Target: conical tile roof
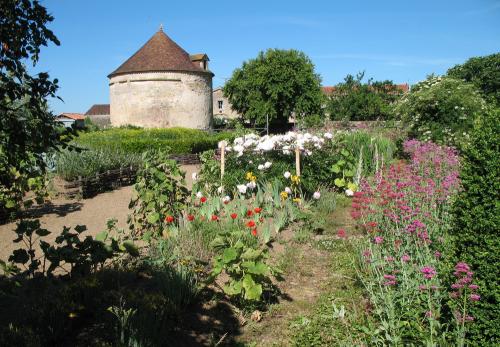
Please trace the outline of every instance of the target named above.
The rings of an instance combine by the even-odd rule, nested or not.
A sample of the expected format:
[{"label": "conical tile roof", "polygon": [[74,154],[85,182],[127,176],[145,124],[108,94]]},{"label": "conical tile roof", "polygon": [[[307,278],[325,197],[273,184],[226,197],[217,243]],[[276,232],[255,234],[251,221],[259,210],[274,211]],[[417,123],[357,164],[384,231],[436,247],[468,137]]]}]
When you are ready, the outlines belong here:
[{"label": "conical tile roof", "polygon": [[177,44],[160,29],[132,56],[108,76],[110,78],[116,75],[130,73],[145,72],[178,71],[208,72],[191,62],[190,55]]}]

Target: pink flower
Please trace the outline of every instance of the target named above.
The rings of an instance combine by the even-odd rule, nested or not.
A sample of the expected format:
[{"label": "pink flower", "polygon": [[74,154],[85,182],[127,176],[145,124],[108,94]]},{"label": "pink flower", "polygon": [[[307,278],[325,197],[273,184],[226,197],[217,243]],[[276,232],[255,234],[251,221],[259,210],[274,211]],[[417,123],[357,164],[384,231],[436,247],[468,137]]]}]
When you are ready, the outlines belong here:
[{"label": "pink flower", "polygon": [[441,256],[441,253],[439,251],[435,251],[434,255],[438,260]]},{"label": "pink flower", "polygon": [[410,257],[408,254],[404,254],[401,258],[401,259],[404,263],[408,263],[406,262],[410,261],[411,258]]},{"label": "pink flower", "polygon": [[381,244],[383,241],[383,237],[379,236],[376,236],[374,239],[374,243],[377,244]]},{"label": "pink flower", "polygon": [[476,290],[480,287],[479,286],[474,284],[471,284],[467,287],[470,287],[468,288],[472,290]]},{"label": "pink flower", "polygon": [[337,235],[337,236],[341,238],[345,238],[346,236],[346,232],[345,230],[341,228],[341,229],[338,230]]},{"label": "pink flower", "polygon": [[424,278],[428,279],[432,279],[436,274],[436,270],[433,268],[429,266],[424,266],[426,267],[421,268],[421,270],[420,270],[424,277]]},{"label": "pink flower", "polygon": [[471,294],[469,298],[470,298],[471,301],[479,301],[480,299],[480,295],[476,294]]}]

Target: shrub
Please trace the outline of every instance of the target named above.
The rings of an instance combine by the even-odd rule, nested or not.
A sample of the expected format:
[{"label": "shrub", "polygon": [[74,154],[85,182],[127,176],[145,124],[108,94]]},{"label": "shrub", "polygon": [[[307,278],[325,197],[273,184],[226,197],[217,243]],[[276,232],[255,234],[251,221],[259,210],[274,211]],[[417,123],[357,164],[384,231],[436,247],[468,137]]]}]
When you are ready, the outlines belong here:
[{"label": "shrub", "polygon": [[472,57],[463,64],[455,66],[447,71],[447,76],[473,83],[476,87],[480,89],[487,99],[494,101],[498,105],[500,105],[500,52],[482,57]]},{"label": "shrub", "polygon": [[453,233],[457,260],[464,261],[469,264],[480,282],[480,290],[481,300],[472,312],[477,322],[470,331],[469,340],[471,344],[478,346],[499,345],[500,341],[500,282],[498,276],[498,267],[500,263],[500,155],[499,151],[500,137],[500,111],[496,110],[487,113],[479,118],[472,131],[470,144],[463,149],[463,165],[460,175],[463,185],[463,189],[455,200],[453,209],[454,221]]},{"label": "shrub", "polygon": [[419,83],[412,88],[410,93],[404,96],[396,105],[394,111],[399,118],[409,127],[409,136],[426,141],[432,141],[437,143],[455,146],[466,143],[476,115],[485,110],[486,105],[479,92],[474,85],[455,79],[444,77],[429,76],[426,80]]}]

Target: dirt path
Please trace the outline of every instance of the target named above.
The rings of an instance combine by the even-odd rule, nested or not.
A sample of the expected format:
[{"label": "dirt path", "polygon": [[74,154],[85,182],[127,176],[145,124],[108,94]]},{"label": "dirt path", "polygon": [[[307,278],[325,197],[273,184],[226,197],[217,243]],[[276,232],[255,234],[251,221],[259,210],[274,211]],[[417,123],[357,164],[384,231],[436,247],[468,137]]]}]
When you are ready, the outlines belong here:
[{"label": "dirt path", "polygon": [[281,236],[280,242],[282,246],[278,254],[271,255],[279,262],[284,262],[286,271],[285,280],[280,285],[283,296],[279,303],[270,307],[269,311],[265,313],[261,322],[255,322],[248,320],[246,325],[241,328],[241,335],[235,339],[251,346],[291,346],[290,337],[295,333],[289,324],[298,317],[305,317],[313,313],[316,303],[322,295],[328,293],[332,288],[342,286],[344,281],[341,274],[336,273],[334,265],[337,255],[335,251],[327,250],[318,247],[318,242],[327,242],[331,240],[338,240],[336,233],[339,228],[352,228],[352,221],[347,204],[339,207],[328,217],[327,227],[323,235],[313,236],[312,240],[304,245],[293,240],[293,231],[287,230]]},{"label": "dirt path", "polygon": [[[99,194],[92,198],[80,200],[70,200],[63,198],[57,198],[52,200],[51,204],[31,211],[32,215],[38,219],[43,227],[53,232],[44,239],[48,242],[53,242],[64,226],[71,227],[78,225],[86,225],[88,234],[95,235],[106,228],[106,224],[107,220],[114,218],[118,219],[117,227],[127,229],[127,217],[130,212],[128,205],[132,196],[133,186],[127,186],[112,191]],[[0,225],[0,259],[5,260],[20,246],[12,242],[15,237],[16,222],[12,222],[6,224]],[[199,170],[199,165],[186,165],[181,167],[186,171],[186,183],[190,189],[192,185],[191,173]]]}]

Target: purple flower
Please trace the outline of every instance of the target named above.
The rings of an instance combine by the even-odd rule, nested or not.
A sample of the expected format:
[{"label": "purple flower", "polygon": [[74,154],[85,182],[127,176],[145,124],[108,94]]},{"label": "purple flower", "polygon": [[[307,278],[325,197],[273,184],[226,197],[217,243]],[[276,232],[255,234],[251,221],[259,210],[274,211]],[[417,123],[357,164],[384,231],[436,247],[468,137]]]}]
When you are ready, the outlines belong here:
[{"label": "purple flower", "polygon": [[433,268],[429,266],[424,266],[426,267],[421,268],[421,270],[420,270],[424,277],[424,278],[428,279],[432,279],[436,274],[436,270]]},{"label": "purple flower", "polygon": [[470,296],[470,300],[473,301],[479,301],[480,299],[480,295],[476,294],[471,294]]},{"label": "purple flower", "polygon": [[435,251],[434,255],[438,260],[440,258],[442,254],[438,251]]},{"label": "purple flower", "polygon": [[474,284],[471,284],[467,287],[470,287],[468,288],[472,290],[476,290],[480,287],[479,286]]}]

